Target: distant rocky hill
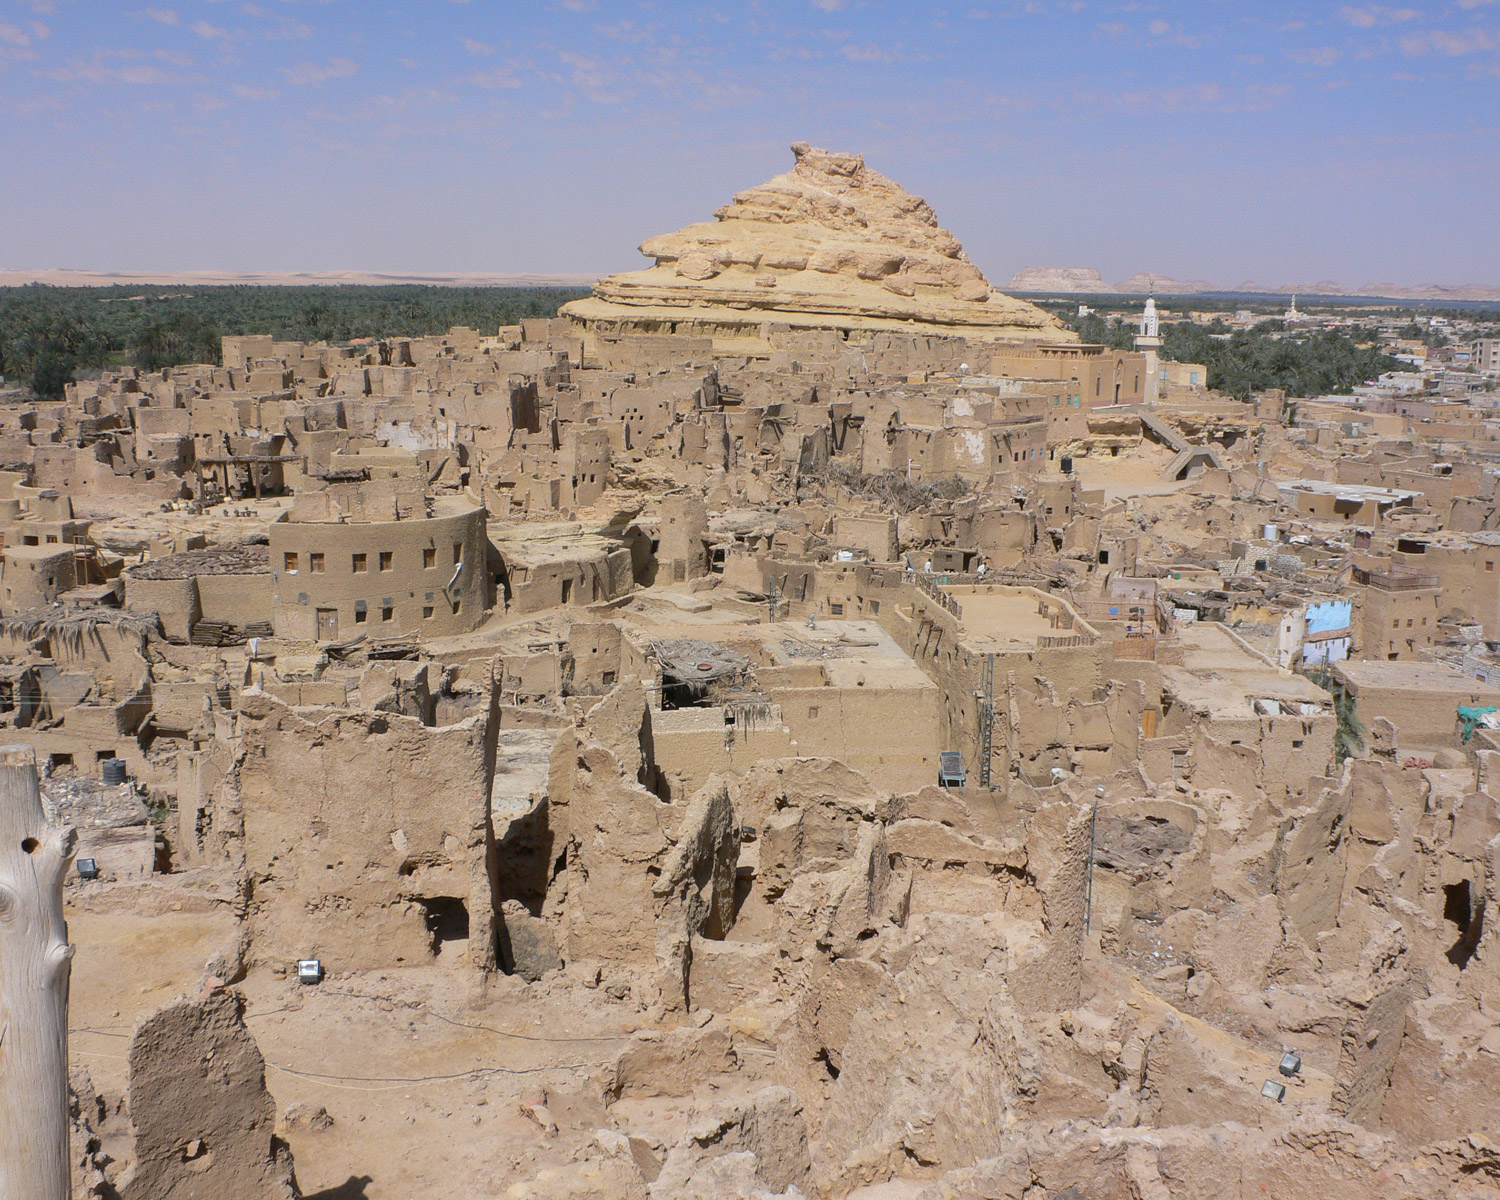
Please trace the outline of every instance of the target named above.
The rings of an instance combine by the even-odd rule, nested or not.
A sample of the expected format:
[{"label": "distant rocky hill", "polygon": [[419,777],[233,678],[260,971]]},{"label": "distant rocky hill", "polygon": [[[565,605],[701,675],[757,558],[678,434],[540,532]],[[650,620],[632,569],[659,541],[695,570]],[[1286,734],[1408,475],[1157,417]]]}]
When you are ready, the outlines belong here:
[{"label": "distant rocky hill", "polygon": [[598,335],[670,332],[712,338],[718,352],[758,354],[766,350],[765,331],[769,326],[861,333],[914,332],[986,342],[1069,339],[1073,336],[1049,313],[994,289],[925,201],[866,165],[861,155],[829,151],[800,141],[792,146],[793,169],[738,193],[709,220],[645,240],[640,249],[654,264],[641,270],[612,275],[595,284],[593,296],[568,303],[560,312],[579,327],[588,350]]},{"label": "distant rocky hill", "polygon": [[1355,288],[1333,281],[1319,281],[1274,285],[1246,281],[1232,287],[1225,287],[1206,280],[1182,281],[1146,272],[1139,272],[1118,283],[1107,283],[1098,269],[1069,267],[1027,267],[1018,272],[1003,288],[1006,292],[1093,295],[1108,294],[1139,295],[1148,293],[1185,295],[1220,292],[1278,295],[1291,294],[1447,301],[1500,301],[1500,287],[1481,285],[1437,285],[1404,286],[1392,283],[1374,283]]},{"label": "distant rocky hill", "polygon": [[1006,286],[1006,290],[1032,292],[1069,292],[1082,294],[1107,293],[1115,290],[1114,286],[1105,282],[1100,272],[1093,268],[1027,267],[1018,272]]}]

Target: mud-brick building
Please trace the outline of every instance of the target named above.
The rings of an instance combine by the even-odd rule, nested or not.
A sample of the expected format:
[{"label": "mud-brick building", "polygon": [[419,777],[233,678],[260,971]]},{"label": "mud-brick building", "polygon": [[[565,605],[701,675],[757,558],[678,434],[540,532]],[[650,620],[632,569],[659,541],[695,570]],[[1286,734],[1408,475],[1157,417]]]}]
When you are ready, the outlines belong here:
[{"label": "mud-brick building", "polygon": [[60,596],[84,581],[76,547],[58,544],[41,546],[21,545],[4,547],[0,554],[0,611],[7,615],[46,607],[57,602]]},{"label": "mud-brick building", "polygon": [[457,497],[433,500],[427,515],[384,521],[360,521],[335,513],[335,519],[299,519],[295,509],[287,520],[272,525],[269,536],[272,579],[272,619],[276,637],[293,640],[341,641],[363,634],[376,638],[419,633],[428,637],[467,633],[484,621],[494,590],[487,562],[486,509]]}]

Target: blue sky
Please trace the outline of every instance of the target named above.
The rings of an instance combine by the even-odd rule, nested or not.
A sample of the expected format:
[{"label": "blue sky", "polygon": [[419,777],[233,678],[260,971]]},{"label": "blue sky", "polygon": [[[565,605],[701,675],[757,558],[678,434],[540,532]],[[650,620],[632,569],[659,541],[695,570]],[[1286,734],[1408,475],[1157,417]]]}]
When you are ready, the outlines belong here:
[{"label": "blue sky", "polygon": [[1389,5],[1227,0],[1140,2],[800,0],[551,0],[400,3],[0,0],[0,268],[584,272],[634,268],[641,239],[706,217],[735,192],[789,168],[792,140],[863,152],[870,164],[926,198],[994,281],[1026,265],[1096,266],[1111,280],[1141,270],[1232,285],[1245,280],[1500,284],[1500,0],[1417,0]]}]

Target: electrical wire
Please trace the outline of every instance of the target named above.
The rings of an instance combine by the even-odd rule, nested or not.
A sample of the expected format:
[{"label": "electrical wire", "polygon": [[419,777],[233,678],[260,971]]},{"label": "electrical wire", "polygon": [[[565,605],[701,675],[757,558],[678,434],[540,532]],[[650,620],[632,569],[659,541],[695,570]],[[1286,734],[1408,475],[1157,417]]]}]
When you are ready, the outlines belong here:
[{"label": "electrical wire", "polygon": [[[313,1072],[289,1067],[267,1060],[266,1066],[288,1074],[321,1082],[330,1082],[335,1085],[353,1083],[389,1084],[395,1086],[418,1085],[500,1074],[519,1075],[537,1074],[549,1071],[588,1068],[608,1065],[601,1063],[560,1063],[528,1068],[513,1068],[497,1066],[480,1067],[449,1074],[408,1077],[402,1076],[349,1076],[332,1073]],[[386,1090],[378,1088],[366,1090]]]},{"label": "electrical wire", "polygon": [[340,997],[390,1003],[425,1012],[429,1016],[439,1021],[456,1027],[489,1033],[518,1040],[552,1044],[617,1042],[628,1039],[628,1035],[555,1037],[537,1034],[519,1033],[475,1023],[466,1022],[447,1017],[437,1012],[425,1003],[412,1001],[394,1001],[389,998],[358,993],[325,991],[320,994]]},{"label": "electrical wire", "polygon": [[[500,1074],[515,1075],[537,1074],[549,1071],[603,1067],[609,1064],[596,1062],[554,1063],[533,1067],[485,1066],[449,1074],[421,1076],[351,1076],[294,1068],[266,1059],[266,1067],[294,1076],[353,1091],[379,1091]],[[422,1002],[394,1001],[388,997],[319,989],[319,995],[396,1004],[423,1012],[428,1016],[451,1026],[529,1042],[554,1044],[619,1042],[628,1039],[628,1035],[563,1037],[519,1033],[446,1017]],[[69,1031],[123,1039],[132,1035],[101,1028],[77,1027]],[[292,1011],[302,1011],[303,1005],[288,1005],[262,1012],[247,1013],[245,1018],[266,1017]],[[355,1084],[383,1085],[370,1087],[348,1086]]]}]

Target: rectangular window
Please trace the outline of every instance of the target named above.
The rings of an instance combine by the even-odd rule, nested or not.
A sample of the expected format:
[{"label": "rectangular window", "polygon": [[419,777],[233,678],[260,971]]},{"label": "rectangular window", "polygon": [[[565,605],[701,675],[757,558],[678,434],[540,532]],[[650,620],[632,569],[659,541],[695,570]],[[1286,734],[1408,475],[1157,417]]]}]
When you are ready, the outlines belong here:
[{"label": "rectangular window", "polygon": [[841,603],[830,603],[830,610],[832,615],[839,616],[843,615],[844,611],[844,605]]},{"label": "rectangular window", "polygon": [[423,568],[433,568],[436,564],[436,552],[435,548],[425,548],[423,551]]},{"label": "rectangular window", "polygon": [[461,600],[455,599],[453,603],[453,612],[456,616],[461,610]]},{"label": "rectangular window", "polygon": [[871,600],[869,606],[871,615],[878,615],[880,611],[880,601],[876,600]]},{"label": "rectangular window", "polygon": [[1485,563],[1485,571],[1488,573],[1492,573],[1494,569],[1494,564],[1492,560],[1487,560]]},{"label": "rectangular window", "polygon": [[352,555],[352,571],[355,573],[367,573],[367,555],[364,553],[356,553]]},{"label": "rectangular window", "polygon": [[431,619],[434,614],[434,608],[431,606],[423,606],[422,611],[422,615],[423,619]]},{"label": "rectangular window", "polygon": [[321,552],[310,552],[309,557],[309,569],[311,573],[324,573],[325,569],[325,555]]},{"label": "rectangular window", "polygon": [[294,552],[284,552],[284,570],[288,572],[295,573],[298,568],[298,555]]},{"label": "rectangular window", "polygon": [[381,621],[388,622],[393,619],[394,611],[392,606],[386,605],[381,608]]},{"label": "rectangular window", "polygon": [[362,608],[357,608],[354,614],[355,623],[365,623],[367,620],[367,610]]},{"label": "rectangular window", "polygon": [[393,564],[393,552],[387,551],[379,552],[379,571],[386,572],[392,570]]},{"label": "rectangular window", "polygon": [[453,561],[456,566],[462,564],[462,554],[463,548],[462,543],[453,543]]}]

